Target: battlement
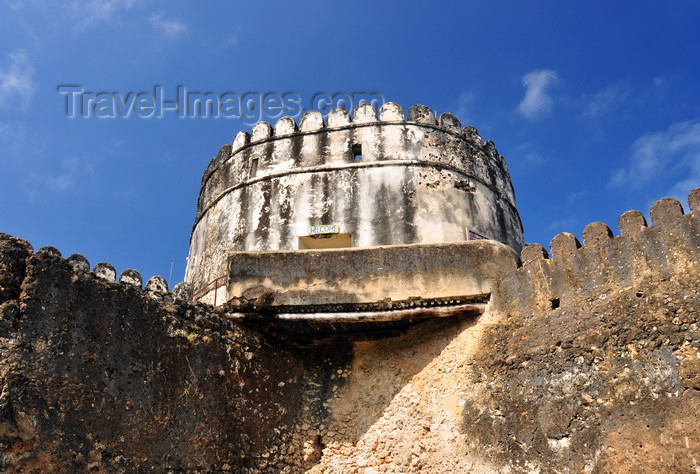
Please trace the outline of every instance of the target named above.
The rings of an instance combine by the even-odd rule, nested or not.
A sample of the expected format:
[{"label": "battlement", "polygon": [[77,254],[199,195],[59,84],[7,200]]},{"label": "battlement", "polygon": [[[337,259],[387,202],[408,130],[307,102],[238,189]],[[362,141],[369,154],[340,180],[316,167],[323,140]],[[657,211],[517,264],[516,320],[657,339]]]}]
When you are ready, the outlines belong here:
[{"label": "battlement", "polygon": [[603,299],[624,288],[634,288],[647,279],[668,279],[672,275],[689,271],[700,266],[700,188],[696,188],[689,194],[688,201],[690,212],[686,215],[680,202],[673,198],[665,198],[658,201],[650,209],[652,227],[648,226],[642,212],[631,210],[621,215],[618,221],[620,235],[615,236],[607,225],[601,222],[590,223],[583,231],[583,245],[571,233],[561,233],[553,238],[550,245],[551,255],[539,244],[532,244],[523,249],[521,255],[522,266],[501,281],[496,292],[495,304],[506,311],[524,314],[566,307],[571,299],[580,294]]},{"label": "battlement", "polygon": [[97,263],[90,271],[90,262],[83,255],[75,253],[64,259],[59,250],[51,246],[40,247],[35,253],[31,244],[21,239],[5,234],[0,233],[0,249],[11,256],[17,267],[12,269],[14,274],[13,278],[17,281],[8,281],[7,275],[0,275],[0,285],[4,289],[1,295],[3,299],[15,299],[19,297],[19,290],[24,274],[24,262],[33,255],[59,260],[64,263],[75,272],[83,274],[109,284],[123,285],[134,288],[156,298],[160,298],[170,293],[176,299],[185,300],[189,299],[191,294],[189,285],[183,282],[179,283],[170,291],[167,280],[161,275],[153,276],[147,280],[144,287],[142,275],[136,270],[129,268],[122,271],[117,280],[117,271],[110,263],[104,262]]},{"label": "battlement", "polygon": [[492,141],[484,141],[473,126],[462,127],[460,121],[450,113],[443,113],[438,118],[433,110],[423,105],[415,105],[408,110],[408,119],[406,120],[403,108],[397,104],[389,102],[380,107],[379,115],[371,104],[363,103],[356,107],[351,115],[347,109],[335,108],[327,116],[326,121],[320,112],[308,111],[302,117],[298,125],[292,117],[281,117],[274,126],[265,121],[258,122],[249,133],[245,131],[239,131],[229,149],[228,144],[222,147],[219,154],[211,160],[207,169],[203,176],[203,184],[219,166],[238,152],[248,146],[277,139],[283,139],[301,135],[313,135],[328,131],[336,131],[357,128],[398,124],[419,125],[426,128],[431,128],[462,137],[478,146],[482,146],[490,158],[504,162],[503,157],[498,154]]},{"label": "battlement", "polygon": [[337,108],[328,113],[326,122],[318,111],[308,111],[297,124],[291,117],[281,117],[274,126],[264,121],[257,123],[249,133],[244,131],[238,133],[230,146],[225,144],[211,161],[203,175],[196,222],[200,220],[206,211],[228,193],[242,186],[289,174],[310,173],[343,169],[388,166],[432,167],[456,172],[462,179],[460,185],[467,189],[472,188],[478,183],[490,189],[515,211],[515,198],[505,160],[497,151],[492,141],[483,141],[473,126],[462,127],[460,121],[451,113],[443,113],[438,118],[433,110],[423,105],[410,107],[406,121],[402,107],[394,103],[386,103],[380,108],[379,115],[371,104],[364,103],[355,108],[352,117],[347,109]]}]

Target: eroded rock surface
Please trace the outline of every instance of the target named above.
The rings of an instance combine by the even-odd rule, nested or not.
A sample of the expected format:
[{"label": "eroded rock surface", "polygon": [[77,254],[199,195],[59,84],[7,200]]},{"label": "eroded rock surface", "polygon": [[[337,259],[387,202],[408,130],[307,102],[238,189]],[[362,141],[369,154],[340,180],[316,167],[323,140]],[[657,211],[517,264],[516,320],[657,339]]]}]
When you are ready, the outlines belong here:
[{"label": "eroded rock surface", "polygon": [[45,253],[28,258],[20,297],[2,302],[0,325],[0,448],[2,469],[13,472],[78,472],[90,469],[113,471],[242,469],[249,465],[294,466],[297,461],[292,449],[291,430],[301,407],[304,379],[303,362],[282,347],[276,347],[255,333],[231,322],[205,305],[190,306],[167,297],[158,300],[129,284],[110,282],[73,268],[70,262]]},{"label": "eroded rock surface", "polygon": [[584,247],[571,234],[561,234],[551,243],[552,257],[540,246],[528,246],[521,255],[522,266],[505,274],[493,291],[489,308],[477,319],[445,318],[415,325],[402,336],[362,342],[305,346],[241,325],[222,310],[201,304],[191,305],[167,293],[149,291],[84,271],[90,266],[54,252],[36,252],[23,240],[0,234],[0,466],[6,472],[165,471],[265,473],[286,472],[475,472],[585,472],[698,472],[700,461],[700,220],[697,215],[700,191],[695,190],[690,199],[692,212],[685,215],[677,200],[662,200],[652,208],[650,228],[637,211],[622,215],[617,238],[601,223],[590,224],[583,233]]}]

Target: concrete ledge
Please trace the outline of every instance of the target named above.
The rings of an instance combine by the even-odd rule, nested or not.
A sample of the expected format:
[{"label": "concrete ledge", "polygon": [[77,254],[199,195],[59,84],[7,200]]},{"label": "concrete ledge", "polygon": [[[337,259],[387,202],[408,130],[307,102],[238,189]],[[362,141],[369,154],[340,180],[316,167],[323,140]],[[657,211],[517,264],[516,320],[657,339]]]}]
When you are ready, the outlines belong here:
[{"label": "concrete ledge", "polygon": [[229,257],[229,284],[227,288],[228,299],[239,298],[248,301],[255,300],[267,307],[281,306],[367,303],[390,299],[395,301],[422,298],[466,297],[491,293],[495,282],[517,268],[518,256],[511,248],[497,241],[477,241],[435,244],[421,244],[324,250],[236,252]]}]

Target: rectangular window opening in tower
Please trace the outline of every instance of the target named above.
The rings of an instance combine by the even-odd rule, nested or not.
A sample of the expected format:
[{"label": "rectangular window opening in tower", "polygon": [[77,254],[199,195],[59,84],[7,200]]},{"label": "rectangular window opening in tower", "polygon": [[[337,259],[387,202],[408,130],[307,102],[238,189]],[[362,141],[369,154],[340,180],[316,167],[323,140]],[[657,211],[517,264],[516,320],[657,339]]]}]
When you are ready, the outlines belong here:
[{"label": "rectangular window opening in tower", "polygon": [[355,144],[352,146],[352,150],[353,158],[356,160],[362,160],[362,145],[360,144]]},{"label": "rectangular window opening in tower", "polygon": [[258,167],[258,158],[253,158],[251,161],[251,165],[250,170],[249,179],[253,178],[256,176]]}]

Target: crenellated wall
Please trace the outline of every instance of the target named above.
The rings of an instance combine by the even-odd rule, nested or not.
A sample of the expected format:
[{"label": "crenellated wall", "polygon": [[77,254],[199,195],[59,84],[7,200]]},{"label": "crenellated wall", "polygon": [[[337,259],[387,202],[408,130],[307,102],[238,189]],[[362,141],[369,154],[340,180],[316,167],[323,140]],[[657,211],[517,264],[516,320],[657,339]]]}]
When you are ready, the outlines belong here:
[{"label": "crenellated wall", "polygon": [[305,113],[298,125],[289,117],[282,118],[273,126],[266,122],[256,123],[250,134],[241,132],[213,158],[204,174],[191,241],[186,281],[198,288],[227,273],[226,257],[237,251],[288,250],[303,248],[299,239],[309,235],[311,225],[336,225],[346,240],[344,246],[361,247],[467,241],[467,230],[504,243],[518,251],[523,247],[522,226],[515,204],[514,192],[506,165],[491,141],[484,142],[472,126],[462,128],[458,120],[448,112],[438,116],[426,106],[417,105],[409,109],[406,121],[402,107],[388,102],[377,112],[369,103],[358,106],[351,117],[346,109],[334,109],[325,121],[319,112]]},{"label": "crenellated wall", "polygon": [[[125,288],[133,288],[143,293],[157,298],[168,294],[178,300],[189,301],[192,295],[191,286],[184,282],[180,282],[170,289],[165,278],[160,275],[153,276],[144,283],[141,275],[137,270],[129,268],[122,271],[117,280],[117,271],[110,263],[104,262],[97,263],[90,271],[90,262],[81,254],[76,253],[64,258],[59,250],[51,246],[44,246],[34,252],[33,247],[27,242],[4,233],[0,233],[0,254],[16,254],[14,259],[8,261],[12,263],[22,262],[33,254],[55,259],[66,263],[75,273],[88,275],[110,285],[114,285]],[[4,273],[11,273],[15,275],[24,275],[24,267],[8,268],[4,262],[0,267],[0,298],[15,299],[20,296],[19,286],[22,280],[13,282],[8,280]]]},{"label": "crenellated wall", "polygon": [[[55,248],[45,246],[35,252],[27,241],[0,233],[0,438],[0,472],[143,472],[148,470],[182,472],[241,472],[247,464],[260,466],[260,459],[300,466],[294,472],[303,471],[302,439],[291,440],[301,408],[305,372],[303,359],[260,338],[258,332],[240,326],[205,304],[187,304],[181,285],[169,294],[163,277],[150,278],[143,291],[139,274],[125,269],[117,283],[113,266],[100,262],[91,273],[86,259],[77,253],[64,260]],[[293,446],[286,456],[279,446]]]},{"label": "crenellated wall", "polygon": [[590,223],[583,231],[583,247],[574,235],[567,233],[557,234],[550,243],[552,258],[540,244],[531,244],[523,249],[521,255],[522,266],[501,281],[494,299],[497,309],[518,314],[524,314],[555,309],[582,295],[592,298],[605,298],[618,289],[633,287],[652,278],[667,278],[674,273],[700,264],[700,187],[690,193],[688,199],[690,214],[685,214],[679,201],[673,198],[665,198],[655,202],[650,211],[652,226],[648,226],[643,214],[636,210],[629,211],[620,216],[618,223],[620,234],[615,237],[607,225],[601,222]]}]

